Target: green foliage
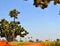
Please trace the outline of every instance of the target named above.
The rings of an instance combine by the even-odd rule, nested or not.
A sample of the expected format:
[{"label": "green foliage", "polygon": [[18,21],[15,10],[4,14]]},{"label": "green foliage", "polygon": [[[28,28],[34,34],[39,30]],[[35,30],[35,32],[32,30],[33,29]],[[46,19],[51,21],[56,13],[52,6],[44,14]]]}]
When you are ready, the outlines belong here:
[{"label": "green foliage", "polygon": [[[14,21],[8,22],[7,20],[3,19],[1,19],[0,24],[0,36],[2,37],[6,37],[6,38],[9,42],[10,38],[12,42],[12,38],[13,39],[18,35],[20,35],[20,37],[23,37],[27,35],[29,33],[22,27],[21,26],[19,21],[15,21],[15,19],[20,12],[19,12],[15,9],[11,11],[10,11],[9,15],[12,17],[14,17]],[[25,33],[22,33],[23,32]]]},{"label": "green foliage", "polygon": [[10,11],[9,16],[12,17],[17,18],[18,14],[20,14],[20,12],[19,12],[15,9],[14,9]]},{"label": "green foliage", "polygon": [[49,3],[51,2],[49,1],[54,1],[54,5],[59,4],[60,4],[60,0],[34,0],[34,3],[35,7],[41,7],[43,9],[47,8]]},{"label": "green foliage", "polygon": [[55,4],[60,4],[60,0],[54,0],[54,4],[57,5]]},{"label": "green foliage", "polygon": [[47,7],[49,2],[51,1],[49,0],[34,0],[34,3],[35,7],[39,7],[39,6],[43,9]]},{"label": "green foliage", "polygon": [[[15,27],[15,34],[16,36],[19,35],[22,37],[28,34],[28,32],[22,27],[20,26],[22,25],[18,25],[21,23],[18,22],[14,23],[14,21],[11,21],[9,24],[7,20],[3,19],[0,21],[1,22],[0,25],[0,33],[1,31],[0,35],[3,34],[5,35],[6,32],[10,34],[11,33],[12,34],[14,30]],[[22,34],[21,35],[22,32],[26,32]]]},{"label": "green foliage", "polygon": [[36,42],[39,42],[39,39],[36,39]]},{"label": "green foliage", "polygon": [[35,42],[33,40],[29,40],[29,42]]}]

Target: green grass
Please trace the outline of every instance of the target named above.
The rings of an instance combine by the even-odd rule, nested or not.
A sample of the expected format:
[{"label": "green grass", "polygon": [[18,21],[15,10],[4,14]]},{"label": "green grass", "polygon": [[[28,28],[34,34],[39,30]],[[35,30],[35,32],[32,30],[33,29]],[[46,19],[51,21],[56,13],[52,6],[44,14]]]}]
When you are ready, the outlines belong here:
[{"label": "green grass", "polygon": [[21,46],[27,43],[32,43],[30,42],[21,42],[13,41],[8,43],[12,44],[10,45]]},{"label": "green grass", "polygon": [[10,44],[18,46],[23,46],[21,45],[26,44],[26,42],[20,42],[12,41],[14,42],[9,42]]}]

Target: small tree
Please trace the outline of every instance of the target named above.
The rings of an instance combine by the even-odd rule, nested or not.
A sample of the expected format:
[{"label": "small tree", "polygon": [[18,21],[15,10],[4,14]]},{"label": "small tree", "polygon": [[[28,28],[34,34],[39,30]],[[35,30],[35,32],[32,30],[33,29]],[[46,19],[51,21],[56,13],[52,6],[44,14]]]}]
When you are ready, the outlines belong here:
[{"label": "small tree", "polygon": [[36,42],[39,42],[39,39],[36,39]]},{"label": "small tree", "polygon": [[[17,15],[21,12],[16,11],[16,9],[15,9],[11,11],[10,11],[9,15],[11,16],[9,17],[14,17],[14,21],[11,21],[10,24],[7,20],[3,19],[0,21],[0,36],[2,37],[6,37],[7,41],[14,41],[17,35],[20,35],[20,37],[23,37],[27,35],[29,33],[22,27],[21,26],[19,21],[15,21],[15,20],[17,17]],[[23,32],[25,33],[22,33]]]}]

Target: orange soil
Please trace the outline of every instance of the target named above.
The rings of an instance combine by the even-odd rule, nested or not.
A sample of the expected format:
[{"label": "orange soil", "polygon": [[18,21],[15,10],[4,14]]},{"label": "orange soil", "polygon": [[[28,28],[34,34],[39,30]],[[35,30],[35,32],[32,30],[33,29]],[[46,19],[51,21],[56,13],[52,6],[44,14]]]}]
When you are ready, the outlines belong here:
[{"label": "orange soil", "polygon": [[[27,43],[23,45],[21,46],[45,46],[44,43]],[[3,40],[0,40],[0,46],[16,46],[14,45],[10,45],[7,41]]]},{"label": "orange soil", "polygon": [[11,45],[7,42],[8,41],[3,40],[0,40],[0,46],[13,46]]}]

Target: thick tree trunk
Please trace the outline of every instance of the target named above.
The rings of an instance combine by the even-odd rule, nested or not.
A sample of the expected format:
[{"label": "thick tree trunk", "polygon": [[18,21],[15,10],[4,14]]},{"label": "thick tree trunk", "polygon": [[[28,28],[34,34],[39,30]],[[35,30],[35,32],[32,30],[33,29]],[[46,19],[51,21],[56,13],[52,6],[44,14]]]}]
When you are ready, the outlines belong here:
[{"label": "thick tree trunk", "polygon": [[[13,39],[14,42],[15,38],[15,34],[14,36],[15,32],[15,27],[12,35]],[[15,16],[14,18],[14,25],[15,23]]]},{"label": "thick tree trunk", "polygon": [[13,38],[6,38],[8,42],[14,41],[13,40]]},{"label": "thick tree trunk", "polygon": [[13,36],[11,35],[7,35],[6,40],[9,42],[13,41]]},{"label": "thick tree trunk", "polygon": [[[10,41],[15,41],[15,28],[14,28],[14,30],[12,34],[6,34],[6,39],[7,39],[7,41],[11,42]],[[14,23],[15,23],[15,17],[14,17]],[[14,27],[15,27],[15,26]]]}]

